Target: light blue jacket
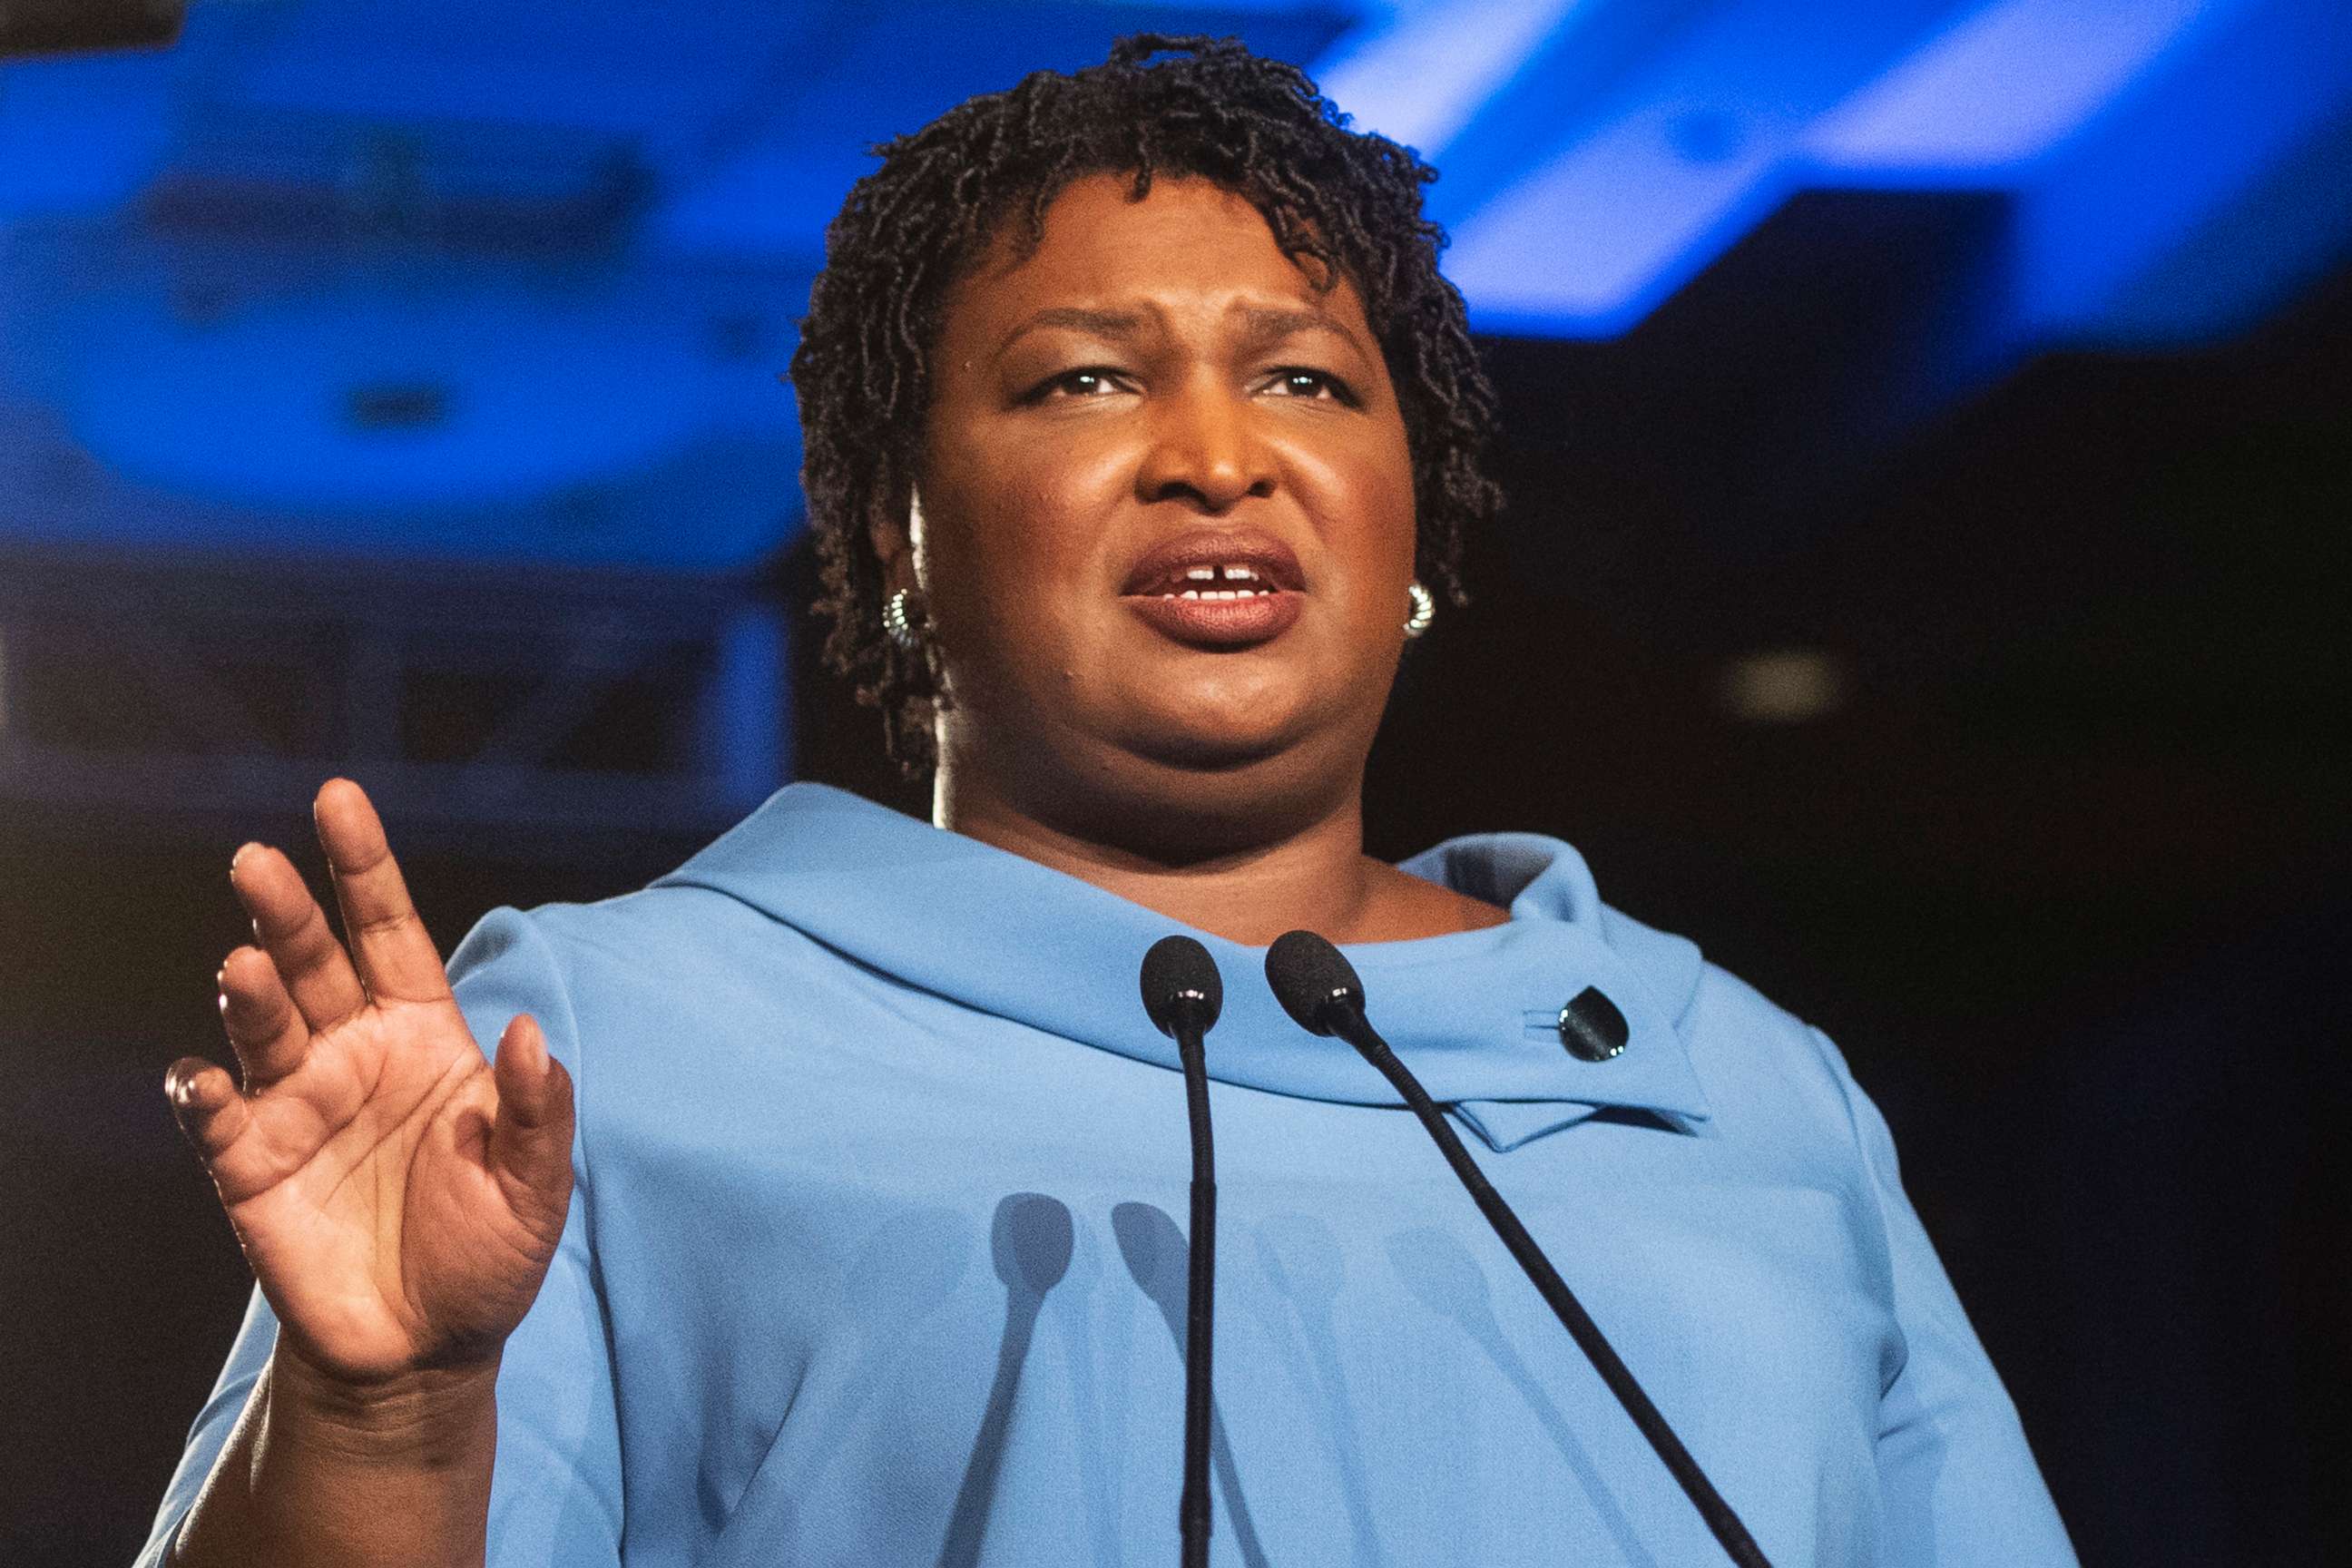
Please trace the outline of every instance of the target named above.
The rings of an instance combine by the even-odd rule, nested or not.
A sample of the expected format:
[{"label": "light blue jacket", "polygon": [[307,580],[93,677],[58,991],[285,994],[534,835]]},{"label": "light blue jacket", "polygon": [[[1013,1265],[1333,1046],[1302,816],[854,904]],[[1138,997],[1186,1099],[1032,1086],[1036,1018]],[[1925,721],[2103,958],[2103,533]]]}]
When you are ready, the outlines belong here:
[{"label": "light blue jacket", "polygon": [[[1176,1057],[1139,1004],[1137,965],[1168,920],[1055,871],[818,785],[793,785],[677,872],[626,898],[488,916],[453,960],[459,999],[485,1043],[519,1010],[534,1013],[579,1087],[578,1192],[551,1278],[504,1357],[490,1538],[493,1567],[1150,1564],[1176,1559],[1189,1145]],[[1887,1129],[1828,1040],[1669,937],[1602,905],[1581,858],[1555,839],[1505,834],[1451,841],[1407,868],[1511,909],[1506,926],[1352,950],[1375,1023],[1469,1131],[1483,1164],[1775,1564],[2042,1568],[2074,1561],[2011,1408],[1900,1187]],[[1724,1560],[1696,1513],[1484,1223],[1413,1118],[1349,1048],[1296,1028],[1265,990],[1262,952],[1210,937],[1227,1001],[1208,1047],[1220,1185],[1214,1561],[1232,1565],[1711,1564]],[[139,1561],[158,1563],[268,1356],[276,1325],[257,1296]],[[1631,1029],[1622,1056],[1588,1063],[1562,1048],[1559,1010],[1589,985],[1613,1000]]]}]

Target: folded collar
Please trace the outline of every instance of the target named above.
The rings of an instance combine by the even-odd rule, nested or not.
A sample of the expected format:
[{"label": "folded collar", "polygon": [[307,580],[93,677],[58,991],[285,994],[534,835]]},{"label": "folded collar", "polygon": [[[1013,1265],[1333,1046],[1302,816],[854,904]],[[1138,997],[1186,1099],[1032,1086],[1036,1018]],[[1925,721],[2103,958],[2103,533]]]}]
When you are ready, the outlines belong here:
[{"label": "folded collar", "polygon": [[[1680,1126],[1709,1115],[1678,1026],[1698,982],[1701,960],[1692,943],[1652,931],[1601,904],[1581,857],[1561,841],[1532,835],[1501,834],[1454,838],[1403,863],[1403,869],[1509,908],[1509,922],[1486,930],[1343,949],[1363,979],[1370,1019],[1430,1090],[1497,1150],[1513,1147],[1608,1107],[1647,1110]],[[1139,963],[1152,942],[1183,926],[1065,873],[821,784],[793,784],[656,886],[700,886],[732,896],[866,966],[962,1005],[1120,1055],[1177,1069],[1175,1048],[1146,1017],[1136,989]],[[1341,1042],[1307,1035],[1283,1014],[1262,978],[1265,951],[1191,931],[1210,950],[1224,979],[1224,1009],[1206,1055],[1213,1078],[1292,1097],[1359,1104],[1400,1104],[1387,1082]],[[1625,1049],[1610,1060],[1581,1061],[1562,1045],[1559,1010],[1589,986],[1606,995],[1627,1024]]]}]

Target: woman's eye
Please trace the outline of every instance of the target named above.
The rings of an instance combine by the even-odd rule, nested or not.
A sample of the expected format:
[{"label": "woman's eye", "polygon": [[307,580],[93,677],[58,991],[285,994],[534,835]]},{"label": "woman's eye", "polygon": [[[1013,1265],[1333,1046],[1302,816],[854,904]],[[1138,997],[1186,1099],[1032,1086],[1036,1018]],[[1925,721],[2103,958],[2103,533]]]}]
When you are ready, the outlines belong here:
[{"label": "woman's eye", "polygon": [[1267,387],[1284,396],[1314,399],[1327,398],[1353,405],[1356,400],[1351,389],[1339,378],[1326,372],[1304,367],[1288,367],[1276,372]]},{"label": "woman's eye", "polygon": [[1030,395],[1033,400],[1041,401],[1050,398],[1092,398],[1126,389],[1123,378],[1116,372],[1105,367],[1084,367],[1056,375],[1041,384]]}]

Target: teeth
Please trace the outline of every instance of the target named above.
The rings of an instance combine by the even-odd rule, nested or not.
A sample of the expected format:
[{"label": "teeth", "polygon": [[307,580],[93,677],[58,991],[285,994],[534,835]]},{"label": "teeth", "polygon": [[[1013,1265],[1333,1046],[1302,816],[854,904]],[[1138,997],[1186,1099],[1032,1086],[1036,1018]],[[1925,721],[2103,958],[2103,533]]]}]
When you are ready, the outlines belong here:
[{"label": "teeth", "polygon": [[1162,596],[1166,598],[1203,601],[1229,601],[1265,595],[1272,591],[1264,588],[1218,589],[1203,590],[1188,588],[1180,594],[1172,593]]},{"label": "teeth", "polygon": [[1262,581],[1254,568],[1244,564],[1223,563],[1216,565],[1199,565],[1185,569],[1184,578],[1186,582],[1207,584],[1221,581],[1247,584],[1256,584]]}]

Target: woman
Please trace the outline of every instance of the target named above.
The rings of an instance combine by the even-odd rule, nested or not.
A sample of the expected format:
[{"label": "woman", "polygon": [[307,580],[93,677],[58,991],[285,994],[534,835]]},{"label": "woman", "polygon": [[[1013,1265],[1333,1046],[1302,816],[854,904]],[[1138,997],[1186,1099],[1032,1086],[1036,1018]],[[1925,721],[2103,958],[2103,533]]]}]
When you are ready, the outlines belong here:
[{"label": "woman", "polygon": [[[1377,1078],[1347,1050],[1293,1027],[1255,979],[1265,942],[1301,926],[1353,945],[1378,1024],[1484,1147],[1483,1160],[1775,1563],[2044,1563],[2072,1560],[2012,1414],[1899,1189],[1885,1127],[1830,1044],[1669,938],[1602,906],[1568,847],[1524,835],[1461,839],[1396,868],[1361,853],[1362,768],[1404,641],[1456,587],[1459,542],[1496,504],[1479,464],[1492,414],[1407,151],[1348,131],[1301,75],[1228,45],[1139,37],[1076,77],[1038,75],[892,144],[836,220],[798,356],[811,521],[828,561],[833,657],[884,710],[898,755],[936,767],[935,827],[815,786],[793,786],[671,878],[609,903],[491,915],[442,970],[364,796],[338,782],[317,803],[349,952],[278,852],[248,846],[231,872],[257,934],[222,971],[223,1013],[245,1078],[183,1060],[167,1083],[258,1277],[255,1307],[174,1480],[142,1563],[846,1563],[1155,1561],[1175,1550],[1186,1137],[1173,1053],[1136,1004],[1136,961],[1171,928],[1204,934],[1229,996],[1209,1049],[1222,1163],[1216,1552],[1239,1563],[1709,1563],[1716,1544]],[[1572,1036],[1564,1002],[1608,997],[1609,1039]]]}]

